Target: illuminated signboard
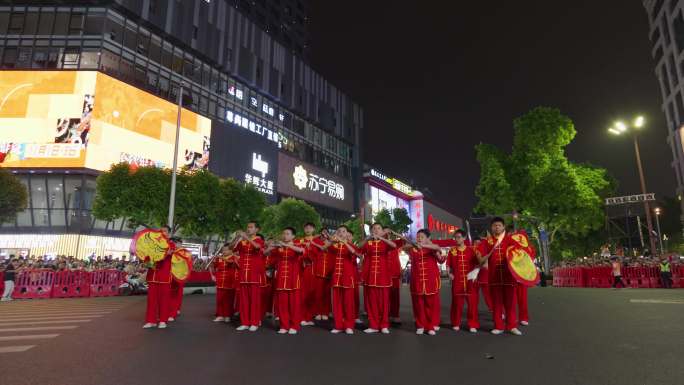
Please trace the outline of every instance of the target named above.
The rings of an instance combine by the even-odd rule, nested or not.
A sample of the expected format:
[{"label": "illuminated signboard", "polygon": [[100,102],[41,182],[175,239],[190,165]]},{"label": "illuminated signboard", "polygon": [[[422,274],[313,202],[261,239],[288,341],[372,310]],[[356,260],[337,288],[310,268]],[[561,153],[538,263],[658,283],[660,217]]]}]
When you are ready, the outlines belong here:
[{"label": "illuminated signboard", "polygon": [[409,195],[413,195],[413,191],[411,187],[405,183],[395,178],[391,178],[379,171],[374,169],[370,169],[370,175],[381,180],[390,185],[396,190],[404,194]]},{"label": "illuminated signboard", "polygon": [[245,129],[257,135],[267,139],[275,144],[280,148],[287,143],[287,139],[273,130],[261,124],[255,122],[247,117],[234,112],[230,110],[226,110],[226,119],[228,122]]},{"label": "illuminated signboard", "polygon": [[[254,152],[252,154],[252,170],[245,173],[244,183],[253,185],[256,189],[267,195],[274,195],[274,181],[270,177],[269,171],[270,171],[269,163],[262,159],[262,155]],[[258,173],[254,173],[255,170]]]},{"label": "illuminated signboard", "polygon": [[351,182],[341,177],[325,171],[313,166],[281,153],[278,162],[279,166],[278,175],[278,192],[293,197],[332,207],[349,212],[353,211],[353,199],[352,192],[353,190]]},{"label": "illuminated signboard", "polygon": [[[126,161],[135,165],[149,165],[168,166],[172,164],[176,129],[177,109],[176,105],[101,73],[90,71],[3,71],[0,86],[0,163],[3,167],[85,167],[97,170],[107,170],[112,164]],[[206,168],[209,160],[211,120],[184,109],[181,116],[181,128],[179,142],[180,165],[193,169]]]}]

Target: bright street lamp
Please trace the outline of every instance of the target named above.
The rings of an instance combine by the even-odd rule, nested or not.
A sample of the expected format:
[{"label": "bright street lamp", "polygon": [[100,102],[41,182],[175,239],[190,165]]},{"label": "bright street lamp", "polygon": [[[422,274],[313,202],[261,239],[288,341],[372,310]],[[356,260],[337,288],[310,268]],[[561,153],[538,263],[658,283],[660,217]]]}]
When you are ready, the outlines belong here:
[{"label": "bright street lamp", "polygon": [[[624,122],[620,121],[615,122],[614,126],[608,129],[609,133],[616,135],[620,135],[624,133],[631,133],[633,139],[638,170],[642,192],[642,194],[647,194],[645,180],[640,155],[637,133],[645,124],[645,118],[642,116],[637,116],[634,120],[632,125],[628,127]],[[656,245],[653,233],[653,228],[651,216],[651,212],[648,201],[644,200],[644,205],[649,237],[650,252],[655,253],[656,249]],[[661,247],[661,253],[662,251],[662,245]]]},{"label": "bright street lamp", "polygon": [[659,221],[659,217],[661,213],[661,208],[657,206],[654,210],[654,211],[656,215],[656,222],[658,235],[659,241],[660,251],[661,255],[664,253],[663,248],[663,237],[661,233],[660,225]]}]

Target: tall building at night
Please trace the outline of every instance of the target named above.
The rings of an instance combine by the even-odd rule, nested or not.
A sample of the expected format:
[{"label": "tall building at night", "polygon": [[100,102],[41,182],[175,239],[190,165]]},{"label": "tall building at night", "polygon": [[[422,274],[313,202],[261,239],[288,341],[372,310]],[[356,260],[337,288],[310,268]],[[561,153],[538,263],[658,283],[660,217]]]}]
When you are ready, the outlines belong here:
[{"label": "tall building at night", "polygon": [[666,117],[667,125],[667,141],[670,146],[673,158],[672,165],[677,182],[677,194],[680,199],[684,196],[684,154],[682,146],[684,131],[684,0],[644,0],[643,4],[647,11],[650,28],[649,35],[652,46],[652,55],[655,60],[655,73],[660,85],[662,100],[661,107]]},{"label": "tall building at night", "polygon": [[185,92],[179,147],[180,164],[189,168],[205,168],[222,177],[230,177],[256,186],[272,204],[287,196],[308,200],[321,214],[325,224],[339,223],[358,210],[361,174],[359,139],[363,124],[362,108],[308,65],[303,56],[306,46],[306,9],[302,0],[243,1],[239,0],[60,0],[0,1],[0,166],[13,170],[27,186],[30,194],[29,209],[19,215],[16,222],[0,226],[0,253],[48,253],[88,255],[119,254],[126,251],[129,232],[122,220],[104,223],[91,216],[96,176],[116,162],[167,167],[172,165],[179,84],[183,84]]}]

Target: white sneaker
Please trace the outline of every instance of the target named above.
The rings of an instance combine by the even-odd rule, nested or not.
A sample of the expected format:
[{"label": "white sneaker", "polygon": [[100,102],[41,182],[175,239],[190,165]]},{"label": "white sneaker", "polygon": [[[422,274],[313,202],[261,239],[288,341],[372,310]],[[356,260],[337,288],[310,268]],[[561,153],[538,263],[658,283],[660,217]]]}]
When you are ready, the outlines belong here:
[{"label": "white sneaker", "polygon": [[435,332],[440,330],[441,327],[439,326],[434,326],[433,330],[435,331]]},{"label": "white sneaker", "polygon": [[249,331],[252,332],[253,332],[257,331],[259,327],[257,326],[252,325],[252,326],[249,327]]},{"label": "white sneaker", "polygon": [[288,330],[286,329],[279,329],[277,333],[280,334],[287,334],[288,332]]},{"label": "white sneaker", "polygon": [[225,317],[221,317],[220,316],[216,317],[213,321],[214,322],[220,322],[225,321]]},{"label": "white sneaker", "polygon": [[158,325],[159,330],[160,329],[164,329],[167,328],[167,324],[164,322],[160,322]]},{"label": "white sneaker", "polygon": [[153,328],[157,326],[157,324],[151,323],[147,323],[143,325],[143,329],[148,329]]},{"label": "white sneaker", "polygon": [[250,329],[248,328],[250,327],[246,325],[242,325],[236,328],[237,331],[242,331]]},{"label": "white sneaker", "polygon": [[317,321],[318,321],[322,320],[322,316],[320,315],[316,315],[314,319]]},{"label": "white sneaker", "polygon": [[514,335],[521,336],[524,334],[519,330],[520,329],[514,328],[510,330],[510,333]]},{"label": "white sneaker", "polygon": [[295,335],[299,332],[295,329],[291,328],[288,333],[291,335]]},{"label": "white sneaker", "polygon": [[345,332],[348,336],[349,335],[355,334],[354,333],[353,329],[349,328],[347,328],[346,330],[345,328]]},{"label": "white sneaker", "polygon": [[529,322],[527,321],[521,321],[520,324],[524,326],[528,326],[529,324]]},{"label": "white sneaker", "polygon": [[357,318],[355,321],[356,324],[362,324],[363,322],[362,320]]},{"label": "white sneaker", "polygon": [[460,327],[458,326],[454,326],[453,325],[452,330],[457,331],[461,330],[460,329]]},{"label": "white sneaker", "polygon": [[390,330],[387,328],[382,328],[381,330],[382,334],[390,334]]},{"label": "white sneaker", "polygon": [[167,322],[171,322],[175,321],[175,318],[171,317],[170,316],[167,320]]},{"label": "white sneaker", "polygon": [[495,335],[499,335],[503,333],[503,331],[498,329],[493,329],[492,331],[491,329],[491,334]]},{"label": "white sneaker", "polygon": [[324,315],[322,317],[321,315],[321,320],[327,321],[329,318],[328,316]]},{"label": "white sneaker", "polygon": [[333,334],[338,334],[342,332],[341,330],[337,329],[332,329],[331,332]]},{"label": "white sneaker", "polygon": [[423,328],[419,328],[416,330],[416,334],[419,335],[420,335],[424,334],[424,330]]},{"label": "white sneaker", "polygon": [[477,329],[475,328],[471,328],[469,329],[470,333],[477,333]]},{"label": "white sneaker", "polygon": [[436,331],[434,330],[429,330],[427,333],[432,336],[436,335]]},{"label": "white sneaker", "polygon": [[276,318],[273,320],[278,321],[281,319],[279,317],[274,317]]},{"label": "white sneaker", "polygon": [[229,317],[225,317],[224,320],[225,323],[229,323],[231,322],[231,318]]},{"label": "white sneaker", "polygon": [[306,326],[315,326],[315,323],[312,321],[307,321]]},{"label": "white sneaker", "polygon": [[364,330],[364,333],[371,334],[378,333],[379,331],[380,330],[369,328],[368,328]]}]

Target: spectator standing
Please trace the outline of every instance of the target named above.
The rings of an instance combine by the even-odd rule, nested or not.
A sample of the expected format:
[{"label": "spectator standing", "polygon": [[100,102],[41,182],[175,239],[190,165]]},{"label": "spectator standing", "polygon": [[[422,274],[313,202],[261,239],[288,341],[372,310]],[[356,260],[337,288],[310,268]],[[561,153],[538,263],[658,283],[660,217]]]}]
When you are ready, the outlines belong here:
[{"label": "spectator standing", "polygon": [[622,280],[621,275],[621,264],[618,258],[614,258],[612,262],[612,274],[614,278],[614,281],[612,287],[616,289],[618,284],[622,285],[623,289],[626,286]]},{"label": "spectator standing", "polygon": [[661,275],[662,284],[664,288],[668,288],[668,289],[672,287],[671,273],[670,268],[670,264],[669,260],[665,257],[663,257],[660,262],[659,266]]},{"label": "spectator standing", "polygon": [[2,296],[1,301],[9,301],[13,300],[11,296],[14,289],[14,284],[16,272],[16,260],[11,259],[7,265],[4,270],[4,291]]}]

